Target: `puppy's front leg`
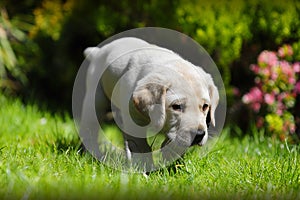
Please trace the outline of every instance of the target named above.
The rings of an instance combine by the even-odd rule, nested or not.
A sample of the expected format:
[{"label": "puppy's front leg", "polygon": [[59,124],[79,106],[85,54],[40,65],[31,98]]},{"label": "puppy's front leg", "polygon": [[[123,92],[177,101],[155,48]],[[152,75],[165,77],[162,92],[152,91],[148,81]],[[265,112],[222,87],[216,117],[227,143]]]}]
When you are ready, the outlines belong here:
[{"label": "puppy's front leg", "polygon": [[126,153],[127,158],[131,165],[135,167],[141,168],[141,170],[145,170],[150,169],[154,166],[153,165],[152,150],[150,146],[147,141],[147,138],[139,138],[123,133],[124,138],[124,142]]},{"label": "puppy's front leg", "polygon": [[129,146],[127,139],[126,141],[125,139],[124,144],[126,153],[126,157],[128,161],[131,161],[132,160],[132,156]]}]

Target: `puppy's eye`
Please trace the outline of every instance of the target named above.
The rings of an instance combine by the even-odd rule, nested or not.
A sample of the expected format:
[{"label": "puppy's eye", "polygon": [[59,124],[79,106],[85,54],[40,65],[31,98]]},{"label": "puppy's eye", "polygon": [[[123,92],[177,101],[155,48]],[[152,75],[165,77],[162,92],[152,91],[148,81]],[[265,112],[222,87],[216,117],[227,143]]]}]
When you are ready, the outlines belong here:
[{"label": "puppy's eye", "polygon": [[178,111],[183,111],[183,105],[181,104],[174,104],[171,106],[173,110]]},{"label": "puppy's eye", "polygon": [[204,104],[202,107],[202,110],[205,112],[208,108],[209,107],[208,104]]}]

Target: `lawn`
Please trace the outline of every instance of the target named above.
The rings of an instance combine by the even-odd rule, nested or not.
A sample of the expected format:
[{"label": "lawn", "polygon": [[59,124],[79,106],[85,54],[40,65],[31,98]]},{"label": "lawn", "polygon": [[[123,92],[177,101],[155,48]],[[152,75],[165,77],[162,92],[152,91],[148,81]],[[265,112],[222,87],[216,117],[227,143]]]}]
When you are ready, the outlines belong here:
[{"label": "lawn", "polygon": [[131,173],[124,173],[108,167],[94,159],[87,153],[78,152],[80,142],[72,118],[67,114],[51,114],[47,111],[43,111],[34,105],[24,105],[18,100],[12,99],[8,100],[0,95],[0,199],[126,199],[198,199],[202,198],[217,199],[300,199],[300,148],[266,137],[254,130],[252,134],[239,138],[230,136],[230,129],[224,130],[219,140],[209,153],[200,157],[199,148],[193,148],[185,155],[183,159],[166,168],[150,173],[148,177],[141,174]]}]

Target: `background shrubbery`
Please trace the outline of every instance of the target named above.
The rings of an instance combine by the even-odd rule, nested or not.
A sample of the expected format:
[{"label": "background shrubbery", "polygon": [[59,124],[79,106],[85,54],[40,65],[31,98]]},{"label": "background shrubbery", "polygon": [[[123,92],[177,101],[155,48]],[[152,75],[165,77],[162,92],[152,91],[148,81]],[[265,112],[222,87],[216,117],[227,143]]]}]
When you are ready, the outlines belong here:
[{"label": "background shrubbery", "polygon": [[[71,109],[71,95],[73,83],[78,69],[84,58],[82,52],[88,46],[96,45],[111,35],[136,27],[157,26],[169,28],[185,33],[193,38],[198,42],[210,53],[220,70],[227,90],[230,122],[234,122],[243,130],[249,129],[249,122],[256,120],[255,115],[241,100],[242,96],[246,93],[256,84],[254,80],[256,76],[260,76],[249,69],[250,65],[256,63],[258,55],[265,50],[276,51],[284,44],[289,44],[293,50],[293,60],[287,60],[294,63],[300,60],[300,3],[292,0],[280,1],[215,1],[203,2],[195,0],[187,0],[163,1],[154,0],[140,1],[133,0],[114,1],[116,0],[92,2],[81,0],[48,0],[28,1],[6,0],[0,3],[1,14],[0,23],[0,86],[2,90],[11,93],[18,93],[45,101],[56,108]],[[293,116],[297,125],[299,97],[294,95],[294,104],[288,109]],[[268,111],[258,114],[263,117],[268,115]],[[266,84],[270,83],[266,80]]]},{"label": "background shrubbery", "polygon": [[271,51],[264,51],[260,53],[257,60],[257,64],[250,65],[250,69],[256,74],[254,81],[255,85],[248,93],[244,95],[242,99],[244,103],[249,104],[256,115],[255,119],[257,128],[261,128],[265,127],[267,132],[274,136],[278,136],[283,140],[288,138],[293,139],[296,131],[295,120],[299,120],[299,115],[295,109],[296,99],[300,92],[300,82],[299,78],[300,68],[300,62],[292,63],[293,57],[293,51],[292,47],[288,45],[281,46],[277,52]]}]

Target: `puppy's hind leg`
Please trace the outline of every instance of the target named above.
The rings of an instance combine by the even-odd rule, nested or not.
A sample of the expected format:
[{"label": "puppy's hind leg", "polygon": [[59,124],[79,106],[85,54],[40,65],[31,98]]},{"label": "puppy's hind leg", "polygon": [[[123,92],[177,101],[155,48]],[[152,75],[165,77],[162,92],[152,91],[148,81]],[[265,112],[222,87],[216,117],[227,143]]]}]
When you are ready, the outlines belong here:
[{"label": "puppy's hind leg", "polygon": [[[82,141],[82,143],[80,146],[80,151],[85,152],[88,150],[93,151],[91,152],[96,152],[97,155],[100,155],[99,150],[98,152],[99,146],[98,140],[99,138],[99,129],[100,125],[105,119],[106,112],[107,112],[110,105],[109,101],[106,97],[101,87],[102,86],[98,86],[94,98],[90,90],[88,89],[85,96],[82,109],[80,124],[80,133]],[[94,116],[93,112],[96,112],[96,117],[92,117]]]},{"label": "puppy's hind leg", "polygon": [[106,96],[102,88],[101,84],[98,84],[97,89],[95,95],[95,108],[97,116],[97,118],[100,124],[103,122],[106,122],[108,120],[107,117],[107,113],[111,112],[111,108],[110,101]]}]

